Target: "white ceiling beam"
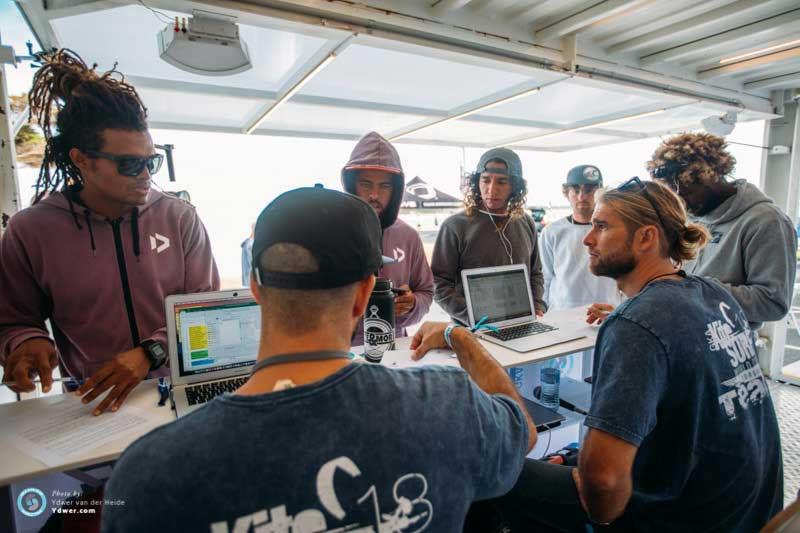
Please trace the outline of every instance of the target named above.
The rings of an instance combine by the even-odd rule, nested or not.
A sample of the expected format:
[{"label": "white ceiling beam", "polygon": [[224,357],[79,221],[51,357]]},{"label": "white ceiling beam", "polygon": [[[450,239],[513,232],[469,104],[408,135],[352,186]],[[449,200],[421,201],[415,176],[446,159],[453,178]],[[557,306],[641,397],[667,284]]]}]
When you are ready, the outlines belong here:
[{"label": "white ceiling beam", "polygon": [[792,73],[748,82],[744,83],[745,90],[756,90],[763,89],[800,87],[800,71]]},{"label": "white ceiling beam", "polygon": [[[126,80],[138,89],[160,90],[210,96],[216,96],[268,101],[277,99],[278,92],[222,86],[209,84],[135,76],[126,76]],[[323,107],[338,108],[344,110],[359,110],[420,116],[430,120],[446,119],[448,115],[446,111],[428,108],[423,108],[404,105],[363,101],[300,94],[291,98],[293,103]],[[544,121],[499,117],[477,114],[468,117],[467,120],[479,123],[529,128],[552,129],[559,128],[559,124]]]},{"label": "white ceiling beam", "polygon": [[651,66],[664,61],[674,61],[695,53],[718,46],[732,43],[739,39],[755,36],[759,34],[773,32],[779,28],[800,21],[800,8],[782,14],[767,18],[688,43],[641,57],[639,62],[644,66]]},{"label": "white ceiling beam", "polygon": [[45,51],[55,48],[60,48],[61,45],[51,25],[43,5],[42,0],[25,0],[23,1],[17,1],[16,4],[20,12],[25,19],[41,49]]},{"label": "white ceiling beam", "polygon": [[328,43],[320,48],[307,62],[296,69],[279,90],[275,101],[269,101],[256,111],[254,115],[246,120],[242,130],[248,134],[256,130],[262,123],[284,103],[289,100],[309,81],[321,71],[346,49],[356,36],[352,34],[342,40]]},{"label": "white ceiling beam", "polygon": [[698,30],[705,26],[718,23],[725,18],[744,15],[748,11],[767,3],[771,0],[739,0],[730,4],[693,17],[655,30],[635,38],[627,40],[607,48],[606,52],[613,55],[622,52],[626,52],[642,48],[669,38],[674,35],[684,32]]},{"label": "white ceiling beam", "polygon": [[589,8],[568,17],[535,32],[534,37],[537,42],[547,41],[551,39],[559,38],[578,31],[592,24],[601,20],[612,16],[620,12],[631,8],[646,0],[605,0]]},{"label": "white ceiling beam", "polygon": [[494,147],[505,146],[509,146],[524,141],[535,141],[536,139],[545,138],[568,134],[581,132],[585,133],[592,129],[597,129],[602,132],[605,126],[638,119],[648,116],[655,115],[692,104],[688,103],[670,107],[659,106],[657,107],[649,106],[646,108],[635,111],[628,109],[600,117],[594,117],[571,124],[552,131],[538,134],[525,134],[505,139],[497,143],[491,143]]},{"label": "white ceiling beam", "polygon": [[434,15],[438,17],[446,14],[452,11],[456,11],[462,8],[468,4],[472,0],[440,0],[432,8]]},{"label": "white ceiling beam", "polygon": [[562,78],[544,85],[529,82],[525,82],[510,88],[467,103],[447,111],[446,116],[427,119],[388,134],[387,138],[392,141],[440,124],[465,118],[514,100],[536,94],[544,88],[558,83],[569,78]]},{"label": "white ceiling beam", "polygon": [[800,46],[786,50],[732,63],[727,64],[701,71],[697,74],[698,79],[705,80],[749,70],[782,61],[792,60],[800,58]]}]

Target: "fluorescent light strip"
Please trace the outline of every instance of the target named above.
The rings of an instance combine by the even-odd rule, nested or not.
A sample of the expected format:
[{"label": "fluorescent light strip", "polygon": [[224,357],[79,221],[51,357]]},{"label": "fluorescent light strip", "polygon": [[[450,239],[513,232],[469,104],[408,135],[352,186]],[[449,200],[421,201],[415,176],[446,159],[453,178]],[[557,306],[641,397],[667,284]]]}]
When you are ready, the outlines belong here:
[{"label": "fluorescent light strip", "polygon": [[455,115],[449,116],[435,122],[418,127],[404,133],[393,136],[388,140],[393,141],[434,126],[439,125],[466,117],[476,113],[490,109],[495,107],[539,92],[542,89],[538,87],[536,88],[527,90],[522,92],[499,100]]},{"label": "fluorescent light strip", "polygon": [[658,110],[641,113],[625,117],[595,123],[578,127],[560,130],[540,135],[536,135],[529,137],[520,138],[509,142],[493,146],[493,148],[502,147],[511,144],[526,141],[546,138],[568,133],[571,133],[618,123],[655,115],[665,112],[667,109],[660,109]]},{"label": "fluorescent light strip", "polygon": [[255,130],[279,107],[293,96],[308,82],[312,79],[337,57],[335,52],[332,52],[302,78],[288,91],[268,108],[251,126],[246,129],[246,134],[250,134]]},{"label": "fluorescent light strip", "polygon": [[766,48],[740,55],[728,58],[721,59],[719,64],[724,64],[738,61],[744,59],[759,55],[786,47],[800,44],[800,39],[776,45]]}]

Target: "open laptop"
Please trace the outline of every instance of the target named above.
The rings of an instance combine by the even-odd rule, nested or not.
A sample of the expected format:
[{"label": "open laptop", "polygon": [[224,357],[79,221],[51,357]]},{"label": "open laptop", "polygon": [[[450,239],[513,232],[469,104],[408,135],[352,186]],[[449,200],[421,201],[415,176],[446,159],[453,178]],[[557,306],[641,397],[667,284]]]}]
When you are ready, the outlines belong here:
[{"label": "open laptop", "polygon": [[576,329],[560,328],[536,320],[536,318],[527,268],[525,264],[512,265],[463,270],[461,274],[470,324],[471,327],[484,316],[488,317],[485,323],[495,327],[500,331],[479,330],[476,334],[484,339],[519,352],[526,352],[574,340],[585,336]]},{"label": "open laptop", "polygon": [[200,407],[218,395],[235,390],[245,382],[257,358],[260,336],[260,309],[248,289],[169,296],[165,299],[170,368],[173,404],[179,418]]}]

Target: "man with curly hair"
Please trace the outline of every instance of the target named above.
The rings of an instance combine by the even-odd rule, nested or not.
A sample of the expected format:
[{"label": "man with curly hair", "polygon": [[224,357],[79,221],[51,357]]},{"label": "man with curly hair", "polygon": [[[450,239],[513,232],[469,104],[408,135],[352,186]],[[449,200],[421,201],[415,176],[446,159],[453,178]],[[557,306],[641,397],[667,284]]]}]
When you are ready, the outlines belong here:
[{"label": "man with curly hair", "polygon": [[648,163],[648,169],[653,177],[666,183],[685,201],[687,209],[696,221],[705,224],[711,233],[711,241],[699,254],[696,261],[685,266],[688,273],[715,278],[726,286],[744,310],[752,329],[758,329],[763,322],[779,320],[789,311],[795,279],[797,237],[790,219],[765,195],[755,186],[742,179],[729,180],[737,160],[726,150],[725,139],[705,133],[685,133],[669,138],[658,147]]},{"label": "man with curly hair", "polygon": [[541,317],[548,308],[543,298],[543,274],[537,244],[537,234],[534,221],[525,211],[527,187],[523,178],[520,158],[514,151],[504,148],[494,148],[481,155],[476,171],[470,176],[465,198],[465,209],[445,220],[437,236],[431,263],[435,284],[434,300],[452,317],[463,323],[469,322],[460,271],[466,269],[525,263],[527,267],[537,315]]}]

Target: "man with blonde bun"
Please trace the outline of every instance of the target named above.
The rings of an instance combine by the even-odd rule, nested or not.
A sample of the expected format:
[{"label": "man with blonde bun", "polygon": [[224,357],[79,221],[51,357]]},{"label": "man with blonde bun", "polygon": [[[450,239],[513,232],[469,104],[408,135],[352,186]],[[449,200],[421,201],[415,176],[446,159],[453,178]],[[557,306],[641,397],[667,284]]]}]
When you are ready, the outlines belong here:
[{"label": "man with blonde bun", "polygon": [[612,531],[758,531],[783,505],[783,481],[779,434],[772,401],[758,362],[750,327],[742,308],[721,283],[684,273],[679,265],[694,258],[710,237],[703,226],[688,222],[682,201],[666,187],[634,178],[616,189],[599,193],[590,231],[584,241],[590,254],[589,267],[593,274],[612,278],[628,299],[605,319],[597,337],[591,409],[584,422],[589,428],[575,468],[528,460],[516,485],[508,495],[493,501],[487,511],[496,512],[517,531],[586,531],[587,523],[609,524]]},{"label": "man with blonde bun", "polygon": [[781,320],[790,308],[796,272],[797,237],[790,219],[765,195],[755,186],[742,179],[728,180],[737,160],[726,150],[725,139],[705,133],[685,133],[668,138],[656,150],[648,164],[651,175],[665,183],[683,199],[694,221],[704,224],[711,233],[710,242],[698,255],[695,261],[686,265],[687,273],[712,277],[725,285],[743,309],[752,329],[758,329],[763,322]]}]

